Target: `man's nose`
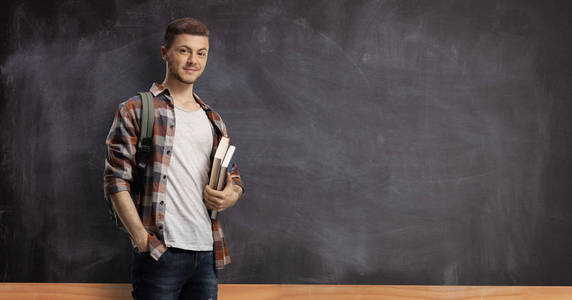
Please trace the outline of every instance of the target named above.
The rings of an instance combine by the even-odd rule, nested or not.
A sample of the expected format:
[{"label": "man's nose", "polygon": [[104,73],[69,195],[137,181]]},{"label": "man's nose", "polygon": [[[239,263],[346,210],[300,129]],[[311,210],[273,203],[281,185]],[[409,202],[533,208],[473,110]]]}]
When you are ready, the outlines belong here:
[{"label": "man's nose", "polygon": [[196,54],[192,53],[190,53],[188,57],[188,63],[194,64],[198,61],[197,60]]}]

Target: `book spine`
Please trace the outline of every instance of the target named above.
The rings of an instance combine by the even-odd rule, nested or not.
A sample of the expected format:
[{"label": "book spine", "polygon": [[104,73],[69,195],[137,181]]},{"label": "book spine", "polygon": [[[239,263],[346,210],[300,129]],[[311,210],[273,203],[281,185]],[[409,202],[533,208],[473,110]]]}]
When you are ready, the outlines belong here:
[{"label": "book spine", "polygon": [[213,162],[213,165],[211,170],[211,174],[209,182],[209,186],[214,189],[217,187],[217,183],[219,176],[220,167],[221,163],[221,159],[217,158],[215,158]]}]

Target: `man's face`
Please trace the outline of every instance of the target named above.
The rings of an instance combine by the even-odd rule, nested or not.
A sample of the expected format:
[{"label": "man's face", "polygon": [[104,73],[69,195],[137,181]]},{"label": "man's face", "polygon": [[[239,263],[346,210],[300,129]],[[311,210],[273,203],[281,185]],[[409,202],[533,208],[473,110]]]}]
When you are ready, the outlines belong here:
[{"label": "man's face", "polygon": [[177,34],[170,48],[168,51],[163,45],[161,48],[163,59],[167,61],[168,71],[168,75],[183,83],[192,84],[200,77],[206,67],[209,45],[208,37],[185,34]]}]

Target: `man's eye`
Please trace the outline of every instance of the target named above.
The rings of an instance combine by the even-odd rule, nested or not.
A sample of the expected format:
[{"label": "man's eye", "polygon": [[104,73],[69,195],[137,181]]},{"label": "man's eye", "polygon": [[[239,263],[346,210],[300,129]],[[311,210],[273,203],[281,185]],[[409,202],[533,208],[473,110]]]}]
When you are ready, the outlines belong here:
[{"label": "man's eye", "polygon": [[180,52],[184,54],[186,54],[188,51],[185,49],[181,49]]}]

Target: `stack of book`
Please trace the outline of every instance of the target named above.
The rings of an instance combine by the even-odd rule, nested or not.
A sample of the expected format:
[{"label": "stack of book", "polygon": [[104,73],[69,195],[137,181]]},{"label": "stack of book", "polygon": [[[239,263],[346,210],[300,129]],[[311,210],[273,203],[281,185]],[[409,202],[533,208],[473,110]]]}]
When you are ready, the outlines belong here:
[{"label": "stack of book", "polygon": [[[230,139],[227,137],[222,137],[216,150],[211,171],[209,183],[210,187],[217,190],[223,190],[225,186],[226,182],[226,173],[231,172],[235,153],[236,147],[230,144]],[[216,219],[217,211],[212,209],[211,215],[211,219]]]}]

